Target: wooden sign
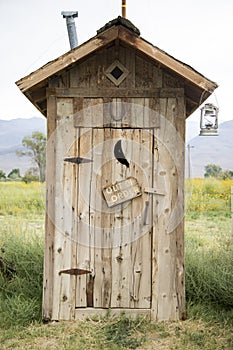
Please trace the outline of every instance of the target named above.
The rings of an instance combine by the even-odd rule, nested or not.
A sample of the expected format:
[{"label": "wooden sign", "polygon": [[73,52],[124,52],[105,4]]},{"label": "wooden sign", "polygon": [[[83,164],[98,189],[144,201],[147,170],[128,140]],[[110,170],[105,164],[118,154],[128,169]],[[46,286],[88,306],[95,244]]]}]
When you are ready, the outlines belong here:
[{"label": "wooden sign", "polygon": [[103,189],[103,193],[108,206],[108,207],[112,207],[123,203],[137,197],[142,195],[140,186],[139,185],[136,178],[130,177],[126,179],[118,182],[116,182],[104,188]]}]

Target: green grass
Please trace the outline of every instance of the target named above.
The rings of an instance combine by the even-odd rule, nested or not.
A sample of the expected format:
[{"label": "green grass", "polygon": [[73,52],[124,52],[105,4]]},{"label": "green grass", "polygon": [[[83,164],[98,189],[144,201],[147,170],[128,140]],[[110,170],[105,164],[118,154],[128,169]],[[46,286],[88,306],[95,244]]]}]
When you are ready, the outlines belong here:
[{"label": "green grass", "polygon": [[34,214],[43,214],[45,209],[45,184],[38,183],[34,183],[26,184],[22,182],[0,182],[0,216],[10,215],[19,216],[30,216],[30,217]]},{"label": "green grass", "polygon": [[217,213],[217,215],[221,214],[230,215],[231,195],[231,186],[233,186],[233,180],[220,180],[213,178],[202,179],[196,178],[198,179],[187,179],[185,184],[186,196],[186,208],[187,212],[195,213],[198,215],[202,213],[213,214]]},{"label": "green grass", "polygon": [[187,211],[186,222],[186,240],[185,244],[186,258],[186,283],[188,320],[181,322],[171,322],[151,323],[142,318],[132,320],[123,315],[117,318],[106,317],[101,319],[97,317],[77,322],[61,322],[44,325],[41,321],[44,217],[44,201],[41,188],[39,184],[1,183],[0,218],[0,349],[45,349],[116,350],[131,349],[150,350],[154,349],[167,350],[197,350],[201,349],[214,350],[224,349],[229,350],[233,348],[232,332],[233,322],[233,276],[232,272],[233,252],[233,245],[231,237],[231,221],[228,207],[224,204],[220,211],[212,211],[213,203],[203,197],[203,201],[205,210],[194,210],[191,205]]},{"label": "green grass", "polygon": [[126,329],[130,332],[130,336],[127,335],[122,343],[119,336],[119,330],[124,326],[126,321],[124,316],[116,319],[90,319],[77,322],[65,322],[53,323],[46,325],[35,323],[25,328],[12,328],[0,332],[0,336],[1,350],[10,349],[14,349],[18,350],[29,349],[35,350],[40,349],[46,349],[53,350],[57,349],[66,350],[124,350],[128,349],[152,350],[156,349],[163,350],[203,350],[217,350],[221,349],[228,350],[232,350],[233,343],[232,336],[232,325],[219,322],[209,322],[202,320],[198,315],[197,319],[193,317],[184,322],[172,322],[150,323],[147,321],[138,319],[137,321],[127,320],[127,325],[132,325]]},{"label": "green grass", "polygon": [[1,218],[0,235],[0,306],[0,323],[2,328],[18,325],[27,325],[34,320],[40,320],[41,316],[42,283],[43,265],[43,240],[42,229],[43,225],[42,216],[38,217],[33,216],[31,220],[25,220],[20,217],[5,217]]},{"label": "green grass", "polygon": [[201,302],[202,300],[206,303],[208,302],[220,305],[224,308],[233,307],[233,242],[231,234],[231,219],[224,215],[215,216],[211,215],[202,214],[194,219],[193,215],[187,216],[186,221],[186,290],[187,300],[193,302]]}]

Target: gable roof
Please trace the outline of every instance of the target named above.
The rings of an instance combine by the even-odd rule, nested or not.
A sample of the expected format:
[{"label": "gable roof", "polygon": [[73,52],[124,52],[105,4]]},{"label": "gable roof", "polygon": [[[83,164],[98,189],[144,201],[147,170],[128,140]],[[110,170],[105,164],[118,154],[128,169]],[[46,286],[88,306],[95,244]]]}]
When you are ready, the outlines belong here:
[{"label": "gable roof", "polygon": [[46,116],[47,111],[46,102],[46,89],[48,86],[48,81],[52,76],[61,72],[87,56],[104,47],[117,39],[130,47],[143,53],[162,67],[175,74],[184,80],[186,103],[186,109],[187,117],[197,109],[211,94],[217,88],[217,84],[207,78],[188,65],[176,59],[167,53],[155,46],[140,37],[140,32],[129,20],[119,17],[109,22],[103,27],[97,31],[97,35],[76,48],[66,53],[16,82],[16,84],[19,88],[34,105]]}]

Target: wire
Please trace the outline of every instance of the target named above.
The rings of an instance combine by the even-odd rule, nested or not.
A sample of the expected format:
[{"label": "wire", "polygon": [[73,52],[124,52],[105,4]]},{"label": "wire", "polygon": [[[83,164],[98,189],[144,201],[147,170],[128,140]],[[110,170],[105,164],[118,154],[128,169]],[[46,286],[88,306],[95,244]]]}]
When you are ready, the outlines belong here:
[{"label": "wire", "polygon": [[202,103],[204,95],[207,91],[205,90],[204,89],[200,97],[199,102],[199,107]]},{"label": "wire", "polygon": [[217,96],[215,92],[216,91],[213,92],[216,102],[217,107],[219,110],[219,106]]},{"label": "wire", "polygon": [[51,43],[41,54],[38,58],[29,65],[25,71],[24,75],[26,75],[31,67],[36,63],[43,57],[45,56],[45,55],[56,42],[61,40],[61,39],[65,37],[65,35],[61,35],[63,36],[60,36]]},{"label": "wire", "polygon": [[[199,102],[199,107],[202,103],[204,95],[207,91],[205,90],[204,89],[200,97]],[[213,94],[215,98],[216,104],[216,106],[219,110],[219,106],[217,96],[214,90]]]}]

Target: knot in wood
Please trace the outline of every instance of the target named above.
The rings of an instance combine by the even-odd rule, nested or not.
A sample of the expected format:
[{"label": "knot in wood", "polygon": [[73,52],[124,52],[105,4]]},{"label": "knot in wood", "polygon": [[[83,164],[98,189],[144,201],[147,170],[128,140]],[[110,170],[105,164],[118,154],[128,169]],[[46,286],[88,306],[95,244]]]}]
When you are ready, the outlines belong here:
[{"label": "knot in wood", "polygon": [[68,299],[66,295],[63,295],[62,301],[64,302],[68,300],[66,299]]},{"label": "knot in wood", "polygon": [[120,263],[121,263],[123,259],[121,255],[120,255],[116,257],[117,261]]}]

